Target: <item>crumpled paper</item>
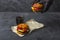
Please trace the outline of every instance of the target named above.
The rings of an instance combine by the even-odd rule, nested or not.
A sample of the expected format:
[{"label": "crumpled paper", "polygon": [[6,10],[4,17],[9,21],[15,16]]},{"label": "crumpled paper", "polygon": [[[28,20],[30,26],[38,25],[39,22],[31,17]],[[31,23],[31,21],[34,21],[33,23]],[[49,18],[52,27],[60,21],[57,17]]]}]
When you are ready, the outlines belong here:
[{"label": "crumpled paper", "polygon": [[[44,26],[44,24],[38,22],[33,19],[30,20],[25,23],[29,26],[30,32],[29,32],[30,34],[33,30],[37,29],[45,27]],[[17,32],[17,26],[12,26],[11,28],[12,32],[16,33],[18,36],[22,37],[25,36],[18,33]]]}]

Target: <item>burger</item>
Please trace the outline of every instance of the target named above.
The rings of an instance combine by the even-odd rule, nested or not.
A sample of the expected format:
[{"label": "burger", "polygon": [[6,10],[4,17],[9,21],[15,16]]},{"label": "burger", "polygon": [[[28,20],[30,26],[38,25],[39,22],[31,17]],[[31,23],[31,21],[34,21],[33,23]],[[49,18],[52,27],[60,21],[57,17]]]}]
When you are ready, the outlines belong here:
[{"label": "burger", "polygon": [[17,33],[21,34],[22,35],[27,34],[29,31],[29,26],[25,23],[20,23],[22,24],[18,24],[17,27]]},{"label": "burger", "polygon": [[42,3],[34,3],[31,8],[33,12],[39,12],[40,11],[41,12],[44,6]]}]

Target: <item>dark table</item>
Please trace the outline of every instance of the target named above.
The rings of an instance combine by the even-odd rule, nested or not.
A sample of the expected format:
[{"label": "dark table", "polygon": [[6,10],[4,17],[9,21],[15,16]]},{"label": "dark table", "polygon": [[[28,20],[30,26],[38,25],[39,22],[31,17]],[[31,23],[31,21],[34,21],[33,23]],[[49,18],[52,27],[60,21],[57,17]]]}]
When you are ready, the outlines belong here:
[{"label": "dark table", "polygon": [[[0,12],[0,40],[60,40],[60,13],[55,13],[53,12],[49,13],[49,12],[41,14],[41,13],[36,14],[32,13],[28,13],[14,12]],[[12,26],[16,25],[16,19],[15,21],[16,16],[24,16],[26,22],[28,19],[34,18],[36,21],[43,23],[45,26],[45,27],[41,29],[35,30],[30,34],[27,35],[23,37],[22,38],[17,35],[11,31],[10,27],[11,29],[11,25]]]},{"label": "dark table", "polygon": [[[34,0],[0,0],[0,12],[31,12],[31,6]],[[52,5],[51,6],[48,11],[51,12],[60,12],[60,0],[54,0]]]}]

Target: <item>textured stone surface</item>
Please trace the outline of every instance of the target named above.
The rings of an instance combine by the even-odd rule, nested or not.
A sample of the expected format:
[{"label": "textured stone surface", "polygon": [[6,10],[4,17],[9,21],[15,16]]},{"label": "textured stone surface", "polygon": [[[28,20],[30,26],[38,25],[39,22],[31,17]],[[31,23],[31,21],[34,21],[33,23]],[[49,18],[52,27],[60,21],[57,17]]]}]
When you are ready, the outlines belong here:
[{"label": "textured stone surface", "polygon": [[[0,0],[0,13],[2,11],[3,12],[7,11],[8,12],[12,12],[10,11],[15,12],[31,12],[31,8],[32,2],[35,0]],[[54,0],[53,4],[51,6],[48,11],[51,12],[59,12],[60,10],[60,0]]]},{"label": "textured stone surface", "polygon": [[[0,40],[60,40],[60,13],[46,13],[40,14],[42,13],[36,14],[32,13],[28,13],[14,12],[0,12]],[[27,35],[22,38],[19,37],[19,36],[12,32],[10,28],[12,27],[10,26],[16,25],[15,20],[16,16],[24,16],[25,20],[26,21],[32,18],[33,18],[37,21],[42,23],[46,26],[44,28],[33,31],[32,33]]]}]

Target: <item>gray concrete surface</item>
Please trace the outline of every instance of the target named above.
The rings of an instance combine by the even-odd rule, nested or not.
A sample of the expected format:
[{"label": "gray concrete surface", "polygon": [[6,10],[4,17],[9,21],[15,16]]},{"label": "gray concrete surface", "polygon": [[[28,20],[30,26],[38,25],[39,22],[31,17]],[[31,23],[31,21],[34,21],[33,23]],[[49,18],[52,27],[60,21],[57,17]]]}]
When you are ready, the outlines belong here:
[{"label": "gray concrete surface", "polygon": [[[31,12],[31,6],[34,0],[0,0],[0,12]],[[60,0],[54,0],[53,4],[51,6],[48,11],[49,12],[60,12]]]},{"label": "gray concrete surface", "polygon": [[[60,40],[60,13],[55,13],[53,12],[49,13],[49,12],[42,14],[41,13],[37,14],[32,13],[28,13],[14,12],[0,12],[0,40]],[[26,21],[32,18],[33,18],[37,21],[42,23],[46,26],[44,28],[33,31],[31,34],[27,34],[26,36],[22,37],[22,38],[17,35],[16,34],[12,32],[10,28],[12,27],[10,26],[16,25],[16,21],[15,20],[16,16],[24,16],[25,20]]]}]

